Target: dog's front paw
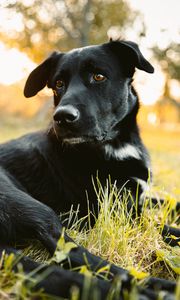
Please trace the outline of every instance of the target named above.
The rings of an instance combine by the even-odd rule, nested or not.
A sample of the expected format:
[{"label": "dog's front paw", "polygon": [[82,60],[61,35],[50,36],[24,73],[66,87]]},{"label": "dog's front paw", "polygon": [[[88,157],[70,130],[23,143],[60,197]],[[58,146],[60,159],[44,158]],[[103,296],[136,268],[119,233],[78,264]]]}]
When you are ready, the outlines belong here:
[{"label": "dog's front paw", "polygon": [[[27,199],[30,201],[18,202],[15,203],[16,207],[14,209],[15,213],[11,215],[12,225],[13,223],[11,235],[15,237],[13,241],[22,241],[25,239],[32,239],[39,240],[52,255],[56,249],[56,245],[62,231],[62,226],[59,218],[51,208],[40,202],[33,199]],[[12,206],[11,209],[12,212]]]},{"label": "dog's front paw", "polygon": [[39,219],[36,225],[38,226],[35,229],[35,236],[45,247],[50,253],[52,255],[54,252],[56,248],[57,242],[61,235],[62,231],[62,226],[58,217],[54,212],[54,211],[48,208],[43,214],[43,218]]}]

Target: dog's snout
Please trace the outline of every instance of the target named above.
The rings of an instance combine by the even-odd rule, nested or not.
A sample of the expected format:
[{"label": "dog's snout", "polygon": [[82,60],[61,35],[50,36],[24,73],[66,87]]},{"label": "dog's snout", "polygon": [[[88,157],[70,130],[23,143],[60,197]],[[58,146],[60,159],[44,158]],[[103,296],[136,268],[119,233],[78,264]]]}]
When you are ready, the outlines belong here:
[{"label": "dog's snout", "polygon": [[57,108],[54,114],[54,120],[57,122],[62,123],[60,122],[67,123],[72,123],[78,121],[80,114],[78,109],[71,105],[65,105]]}]

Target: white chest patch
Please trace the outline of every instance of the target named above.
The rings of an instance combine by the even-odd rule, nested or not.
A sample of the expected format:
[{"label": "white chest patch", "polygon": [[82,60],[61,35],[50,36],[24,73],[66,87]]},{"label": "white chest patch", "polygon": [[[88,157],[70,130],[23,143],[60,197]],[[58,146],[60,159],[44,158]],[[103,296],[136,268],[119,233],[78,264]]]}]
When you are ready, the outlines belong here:
[{"label": "white chest patch", "polygon": [[135,146],[128,143],[127,143],[122,146],[123,147],[115,148],[111,145],[110,144],[105,146],[105,152],[108,157],[110,157],[114,158],[118,160],[124,160],[124,159],[132,157],[133,158],[138,159],[142,158],[140,156],[141,153],[139,149]]}]

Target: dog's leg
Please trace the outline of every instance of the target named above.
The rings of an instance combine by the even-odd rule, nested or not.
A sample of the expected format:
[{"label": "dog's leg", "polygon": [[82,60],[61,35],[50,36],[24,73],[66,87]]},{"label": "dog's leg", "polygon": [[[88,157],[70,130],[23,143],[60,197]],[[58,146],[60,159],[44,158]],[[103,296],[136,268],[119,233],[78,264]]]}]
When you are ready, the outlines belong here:
[{"label": "dog's leg", "polygon": [[[87,251],[85,248],[78,246],[78,247],[71,250],[68,258],[64,263],[63,267],[77,267],[84,264],[88,263],[89,267],[92,271],[95,271],[108,265],[108,261],[103,260]],[[153,292],[156,291],[162,291],[162,290],[166,291],[170,293],[174,293],[176,288],[176,283],[171,281],[158,278],[151,277],[146,280],[146,289],[139,289],[139,292],[141,292],[145,295],[151,299],[155,299],[152,297],[154,297]],[[121,283],[122,289],[130,290],[132,284],[133,278],[129,273],[128,271],[113,264],[111,264],[109,269],[110,275],[107,279],[113,279],[115,274],[115,276],[119,276],[121,279]],[[66,237],[66,240],[68,241],[72,240],[68,237]],[[100,278],[104,275],[103,272],[100,274]],[[152,296],[151,294],[152,291]]]},{"label": "dog's leg", "polygon": [[[124,282],[128,285],[132,278],[133,277],[129,275],[128,271],[113,264],[112,264],[105,260],[89,252],[88,250],[81,246],[76,246],[78,247],[74,248],[70,251],[68,259],[64,261],[63,267],[68,268],[76,268],[83,265],[88,264],[89,269],[93,272],[95,272],[102,268],[106,267],[107,265],[107,268],[109,274],[108,278],[110,279],[114,277],[114,275],[118,275],[123,276]],[[68,243],[69,241],[74,242],[69,236],[65,235],[65,239]],[[101,277],[103,272],[99,274]],[[107,274],[107,271],[104,272]]]},{"label": "dog's leg", "polygon": [[[4,250],[6,254],[14,253],[17,259],[18,263],[13,266],[13,271],[18,272],[18,265],[21,264],[25,273],[29,274],[27,278],[26,276],[24,284],[28,287],[27,288],[33,291],[37,291],[41,289],[46,293],[52,296],[58,296],[70,299],[72,287],[78,287],[80,294],[80,298],[77,299],[82,299],[83,295],[85,280],[85,276],[79,273],[75,273],[68,270],[65,270],[57,266],[50,266],[36,262],[31,259],[27,257],[22,257],[19,252],[12,248],[4,247],[0,247],[0,258]],[[94,277],[91,278],[89,278],[88,285],[88,291],[86,291],[86,299],[93,299],[93,295],[92,288],[93,290],[97,289],[98,295],[98,299],[105,300],[111,286],[111,282],[101,280]],[[34,284],[32,285],[31,277],[34,278]],[[120,290],[119,295],[118,299],[120,299]]]},{"label": "dog's leg", "polygon": [[[173,247],[176,246],[180,246],[180,229],[178,228],[173,227],[166,225],[164,225],[162,232],[163,239],[165,242]],[[176,238],[173,238],[174,237]]]},{"label": "dog's leg", "polygon": [[[76,286],[79,289],[80,295],[79,299],[93,299],[93,289],[97,292],[95,295],[96,300],[98,294],[98,299],[109,299],[105,297],[109,296],[109,293],[113,287],[116,289],[114,296],[111,295],[111,299],[124,299],[123,297],[124,293],[130,292],[133,286],[130,280],[128,285],[124,285],[123,276],[120,276],[119,280],[120,286],[114,283],[118,280],[109,281],[96,278],[95,277],[87,278],[86,279],[84,275],[63,269],[57,266],[42,264],[38,263],[27,257],[23,257],[14,249],[6,247],[0,247],[0,258],[4,249],[6,254],[14,253],[16,257],[20,256],[19,257],[17,265],[13,265],[13,270],[18,273],[18,265],[20,262],[22,266],[25,273],[33,272],[26,279],[24,284],[28,286],[29,283],[31,283],[32,276],[35,280],[33,287],[28,287],[36,291],[42,288],[45,293],[47,293],[51,295],[69,298],[70,296],[71,289]],[[176,285],[175,283],[167,280],[156,278],[149,278],[146,283],[146,288],[137,287],[138,299],[149,300],[154,300],[158,298],[158,291],[162,291],[166,292],[167,299],[171,299],[175,291]],[[88,289],[86,292],[86,298],[84,298],[84,284],[85,280],[88,280]],[[126,275],[127,270],[124,270]],[[42,279],[40,279],[42,274]]]},{"label": "dog's leg", "polygon": [[26,239],[34,238],[42,242],[42,243],[48,250],[52,255],[54,252],[56,247],[56,243],[60,235],[62,230],[62,226],[58,217],[51,208],[50,208],[36,200],[26,193],[18,188],[16,183],[9,176],[5,171],[0,173],[0,238],[1,244],[3,243],[11,245]]}]

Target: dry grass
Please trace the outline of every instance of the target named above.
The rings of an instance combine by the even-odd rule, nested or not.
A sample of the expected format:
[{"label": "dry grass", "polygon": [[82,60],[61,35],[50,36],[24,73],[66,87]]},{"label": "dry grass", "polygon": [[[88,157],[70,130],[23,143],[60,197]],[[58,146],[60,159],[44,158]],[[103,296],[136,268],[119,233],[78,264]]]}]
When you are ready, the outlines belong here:
[{"label": "dry grass", "polygon": [[172,131],[173,130],[167,130],[159,128],[149,128],[143,129],[142,127],[142,138],[150,153],[152,162],[152,167],[154,176],[153,180],[153,184],[157,191],[165,194],[169,193],[179,201],[180,201],[180,188],[179,184],[180,172],[180,129]]}]

